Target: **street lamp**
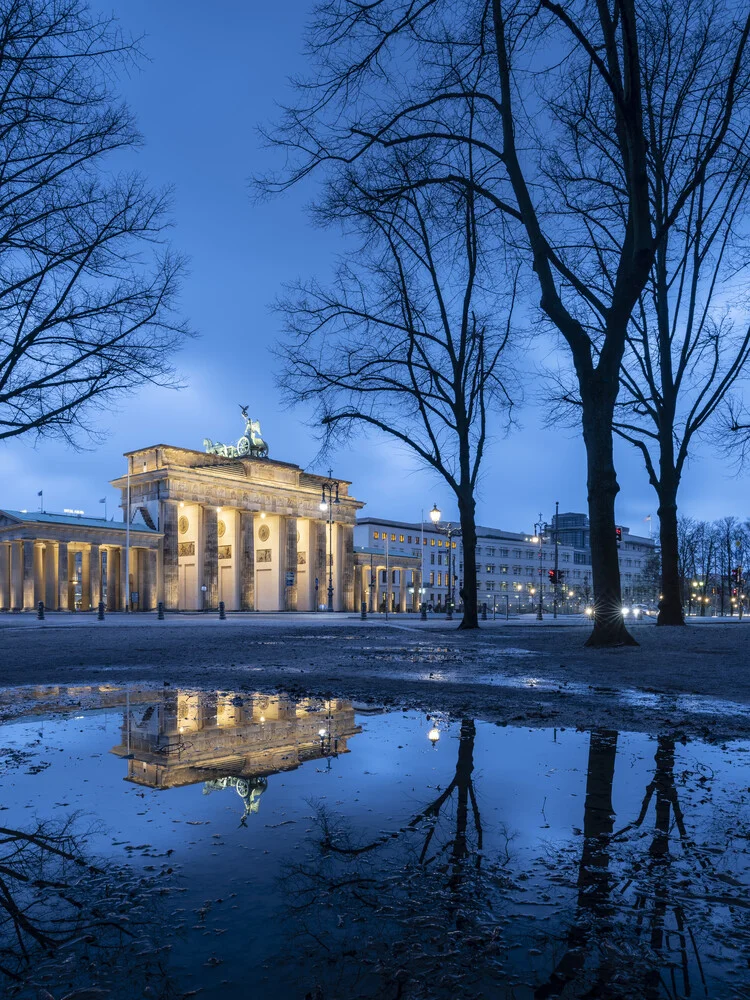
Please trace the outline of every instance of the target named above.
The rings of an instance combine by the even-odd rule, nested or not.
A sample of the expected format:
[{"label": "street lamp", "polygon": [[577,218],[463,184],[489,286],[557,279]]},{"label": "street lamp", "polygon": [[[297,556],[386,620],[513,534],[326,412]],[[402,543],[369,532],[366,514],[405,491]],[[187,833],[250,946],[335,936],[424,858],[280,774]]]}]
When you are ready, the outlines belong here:
[{"label": "street lamp", "polygon": [[446,620],[452,620],[453,616],[453,588],[452,543],[452,535],[460,535],[460,531],[454,528],[450,522],[444,527],[437,527],[441,516],[441,512],[435,503],[430,513],[430,518],[435,526],[436,530],[443,531],[447,534],[448,558],[447,603]]},{"label": "street lamp", "polygon": [[539,542],[539,567],[538,571],[539,575],[539,597],[538,608],[536,617],[539,622],[543,620],[543,540],[544,542],[543,531],[545,526],[540,512],[538,522],[535,523],[534,528],[535,533],[532,542]]},{"label": "street lamp", "polygon": [[333,613],[333,553],[332,536],[333,516],[332,507],[340,503],[339,496],[339,482],[332,480],[332,469],[328,469],[328,480],[323,482],[321,486],[321,495],[320,510],[328,515],[328,603],[327,610]]}]

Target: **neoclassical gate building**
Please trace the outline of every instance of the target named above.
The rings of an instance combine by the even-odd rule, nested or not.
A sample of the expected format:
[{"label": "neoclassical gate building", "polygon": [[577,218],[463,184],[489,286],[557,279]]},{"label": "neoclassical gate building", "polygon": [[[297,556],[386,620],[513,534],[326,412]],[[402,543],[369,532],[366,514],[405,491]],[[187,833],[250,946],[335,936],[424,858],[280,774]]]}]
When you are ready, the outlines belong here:
[{"label": "neoclassical gate building", "polygon": [[327,478],[303,472],[298,465],[262,458],[216,454],[163,445],[158,445],[126,453],[129,473],[111,482],[121,493],[123,509],[127,510],[129,489],[131,515],[162,536],[157,558],[157,591],[167,610],[215,609],[222,600],[227,610],[310,611],[327,601],[329,566],[332,574],[334,610],[354,610],[354,560],[353,533],[357,510],[365,505],[348,494],[349,482],[335,479],[330,511],[321,511],[321,501]]},{"label": "neoclassical gate building", "polygon": [[[306,473],[297,465],[270,459],[257,422],[249,420],[243,408],[247,430],[235,447],[204,441],[205,452],[161,444],[126,453],[127,473],[111,481],[120,490],[123,522],[53,514],[0,511],[0,609],[32,609],[41,600],[51,610],[95,609],[101,600],[109,610],[153,610],[161,600],[167,611],[216,609],[222,600],[227,610],[260,611],[310,611],[326,603],[330,572],[334,611],[355,609],[354,535],[356,512],[365,505],[348,494],[349,482]],[[332,501],[321,511],[321,500]]]}]

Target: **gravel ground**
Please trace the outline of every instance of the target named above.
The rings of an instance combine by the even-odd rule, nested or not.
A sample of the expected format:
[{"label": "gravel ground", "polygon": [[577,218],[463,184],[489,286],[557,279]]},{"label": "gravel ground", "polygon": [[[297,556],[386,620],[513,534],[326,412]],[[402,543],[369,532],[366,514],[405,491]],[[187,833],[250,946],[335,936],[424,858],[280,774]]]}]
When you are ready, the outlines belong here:
[{"label": "gravel ground", "polygon": [[[528,620],[488,622],[480,631],[463,633],[441,619],[423,623],[411,618],[361,621],[347,616],[233,616],[223,623],[214,617],[172,616],[159,623],[154,616],[110,617],[103,623],[88,615],[49,615],[43,623],[28,615],[0,615],[0,686],[96,683],[164,684],[223,689],[281,690],[312,695],[336,695],[359,701],[443,711],[509,724],[611,728],[652,733],[670,731],[717,740],[750,737],[750,623],[697,622],[682,629],[656,628],[652,621],[631,626],[640,647],[589,651],[583,645],[590,629],[577,619],[538,623]],[[15,711],[8,691],[1,711],[6,717]]]}]

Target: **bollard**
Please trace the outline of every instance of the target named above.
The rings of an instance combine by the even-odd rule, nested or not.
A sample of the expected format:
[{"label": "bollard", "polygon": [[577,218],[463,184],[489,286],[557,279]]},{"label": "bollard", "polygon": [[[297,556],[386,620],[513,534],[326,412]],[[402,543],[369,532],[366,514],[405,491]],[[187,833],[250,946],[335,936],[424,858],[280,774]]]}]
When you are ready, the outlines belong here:
[{"label": "bollard", "polygon": [[420,616],[421,620],[426,621],[427,619],[427,606],[426,602],[422,602],[420,606]]},{"label": "bollard", "polygon": [[365,601],[361,601],[361,620],[367,620],[367,606]]},{"label": "bollard", "polygon": [[159,601],[157,605],[157,620],[164,620],[164,605],[162,601]]},{"label": "bollard", "polygon": [[226,620],[225,602],[220,600],[219,605],[219,620]]},{"label": "bollard", "polygon": [[487,605],[488,604],[484,603],[482,605],[482,609],[481,620],[486,621],[487,619]]},{"label": "bollard", "polygon": [[37,608],[37,620],[44,620],[45,616],[45,612],[44,605],[43,601],[39,601]]},{"label": "bollard", "polygon": [[103,621],[105,617],[105,605],[103,601],[98,602],[98,607],[97,620]]}]

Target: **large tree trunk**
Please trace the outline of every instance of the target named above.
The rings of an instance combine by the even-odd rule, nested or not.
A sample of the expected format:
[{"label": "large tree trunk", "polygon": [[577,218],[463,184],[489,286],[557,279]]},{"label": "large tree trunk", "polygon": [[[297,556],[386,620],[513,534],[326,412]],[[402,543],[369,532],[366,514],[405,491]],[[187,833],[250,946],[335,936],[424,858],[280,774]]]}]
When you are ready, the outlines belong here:
[{"label": "large tree trunk", "polygon": [[463,574],[462,593],[464,613],[458,629],[475,629],[479,627],[478,617],[476,558],[476,541],[475,502],[472,487],[466,487],[457,495],[462,536],[463,558]]},{"label": "large tree trunk", "polygon": [[681,579],[679,569],[679,554],[676,488],[676,483],[673,488],[662,485],[659,495],[660,540],[662,564],[661,595],[657,625],[685,626],[683,607]]},{"label": "large tree trunk", "polygon": [[592,574],[594,597],[594,628],[585,645],[591,647],[604,647],[637,644],[625,627],[623,616],[614,506],[619,487],[614,466],[612,420],[614,397],[610,392],[595,387],[582,393],[582,415],[583,433],[587,456],[587,476]]}]

